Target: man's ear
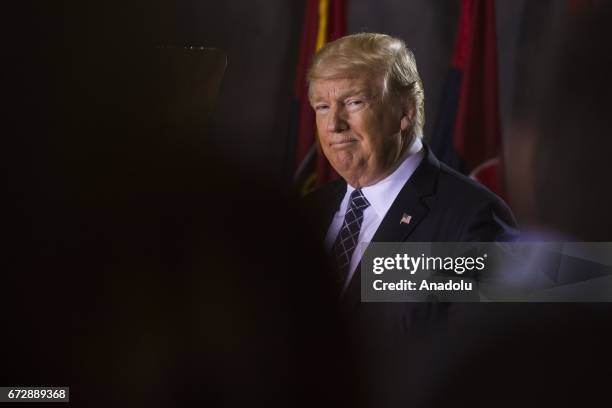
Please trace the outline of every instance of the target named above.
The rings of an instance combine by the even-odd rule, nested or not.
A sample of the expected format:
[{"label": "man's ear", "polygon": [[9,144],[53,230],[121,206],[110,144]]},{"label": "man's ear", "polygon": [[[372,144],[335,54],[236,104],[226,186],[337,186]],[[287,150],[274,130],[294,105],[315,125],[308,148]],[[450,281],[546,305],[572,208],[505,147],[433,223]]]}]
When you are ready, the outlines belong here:
[{"label": "man's ear", "polygon": [[401,122],[400,124],[402,132],[409,130],[413,127],[415,117],[416,109],[415,104],[411,101],[407,101],[404,106],[402,113]]}]

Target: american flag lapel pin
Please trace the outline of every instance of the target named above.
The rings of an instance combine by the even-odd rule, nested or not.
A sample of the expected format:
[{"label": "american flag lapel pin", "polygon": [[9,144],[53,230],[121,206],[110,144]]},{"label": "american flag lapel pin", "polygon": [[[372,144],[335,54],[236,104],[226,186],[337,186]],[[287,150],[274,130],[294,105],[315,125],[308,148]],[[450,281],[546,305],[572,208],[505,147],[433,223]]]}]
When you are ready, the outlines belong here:
[{"label": "american flag lapel pin", "polygon": [[405,213],[404,213],[401,218],[400,223],[401,224],[403,223],[408,225],[410,222],[412,217],[409,215]]}]

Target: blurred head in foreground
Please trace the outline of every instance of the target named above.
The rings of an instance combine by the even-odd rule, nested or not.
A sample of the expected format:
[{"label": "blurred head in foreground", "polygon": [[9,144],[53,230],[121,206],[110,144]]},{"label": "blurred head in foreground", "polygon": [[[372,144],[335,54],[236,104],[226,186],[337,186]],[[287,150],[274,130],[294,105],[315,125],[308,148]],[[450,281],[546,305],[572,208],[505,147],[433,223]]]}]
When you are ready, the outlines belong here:
[{"label": "blurred head in foreground", "polygon": [[[612,7],[593,9],[589,14],[570,17],[560,33],[555,33],[555,44],[533,64],[542,68],[518,103],[506,160],[509,172],[510,192],[514,201],[522,204],[522,214],[528,213],[534,226],[551,230],[568,238],[584,240],[610,240],[612,198],[608,187],[612,164],[609,159],[612,143],[609,133],[612,124],[611,107],[612,85],[608,79],[611,57],[608,50],[612,32]],[[473,405],[518,406],[594,405],[607,397],[607,376],[603,375],[612,363],[609,348],[612,337],[610,322],[611,310],[610,303],[509,303],[490,305],[462,305],[464,313],[452,320],[456,326],[448,337],[435,337],[439,369],[445,376],[445,384],[433,383],[426,406]],[[579,284],[569,289],[584,290]]]},{"label": "blurred head in foreground", "polygon": [[543,57],[532,83],[517,101],[514,120],[507,149],[508,184],[514,207],[522,218],[539,227],[579,240],[610,240],[612,228],[612,191],[608,188],[612,165],[610,158],[612,139],[609,134],[612,127],[612,83],[610,79],[609,68],[612,63],[612,55],[608,52],[609,42],[612,37],[612,15],[610,7],[602,7],[587,14],[575,16],[560,35],[555,37],[554,45]]}]

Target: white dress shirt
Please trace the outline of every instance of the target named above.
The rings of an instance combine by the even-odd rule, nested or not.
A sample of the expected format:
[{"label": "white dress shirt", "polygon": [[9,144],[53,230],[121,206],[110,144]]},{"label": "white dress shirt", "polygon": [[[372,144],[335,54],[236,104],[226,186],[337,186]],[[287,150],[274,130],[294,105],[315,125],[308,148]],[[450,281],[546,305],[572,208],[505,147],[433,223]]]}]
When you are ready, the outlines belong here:
[{"label": "white dress shirt", "polygon": [[[347,288],[367,246],[362,244],[370,242],[386,214],[402,188],[412,175],[423,159],[424,153],[421,137],[416,137],[403,156],[401,165],[391,174],[374,185],[363,187],[361,191],[371,205],[364,209],[363,218],[357,245],[352,255],[348,275],[343,286],[343,291]],[[335,213],[325,238],[324,244],[327,251],[330,252],[340,230],[349,206],[350,195],[356,189],[347,183],[347,190],[337,212]]]}]

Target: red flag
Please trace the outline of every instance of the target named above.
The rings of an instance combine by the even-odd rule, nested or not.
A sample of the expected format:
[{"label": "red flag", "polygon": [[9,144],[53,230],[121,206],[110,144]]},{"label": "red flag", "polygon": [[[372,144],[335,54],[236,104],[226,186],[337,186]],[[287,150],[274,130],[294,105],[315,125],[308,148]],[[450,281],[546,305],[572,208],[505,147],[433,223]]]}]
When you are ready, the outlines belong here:
[{"label": "red flag", "polygon": [[494,0],[462,0],[462,12],[460,33],[457,40],[455,57],[452,65],[463,71],[455,125],[453,136],[453,143],[464,164],[465,171],[470,172],[486,161],[500,155],[501,138],[498,97],[498,71]]},{"label": "red flag", "polygon": [[306,81],[306,73],[315,52],[327,42],[332,41],[344,35],[346,31],[345,0],[307,0],[298,64],[296,70],[294,93],[294,103],[292,111],[293,136],[296,140],[294,175],[294,181],[302,194],[306,194],[317,186],[323,185],[337,176],[318,147],[314,113],[308,101],[308,91]]},{"label": "red flag", "polygon": [[495,192],[502,195],[500,172],[503,167],[499,162],[501,150],[501,137],[498,95],[498,71],[494,0],[462,0],[460,18],[455,46],[455,50],[443,99],[443,104],[437,120],[432,141],[432,147],[441,160],[460,171],[473,176]]}]

